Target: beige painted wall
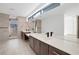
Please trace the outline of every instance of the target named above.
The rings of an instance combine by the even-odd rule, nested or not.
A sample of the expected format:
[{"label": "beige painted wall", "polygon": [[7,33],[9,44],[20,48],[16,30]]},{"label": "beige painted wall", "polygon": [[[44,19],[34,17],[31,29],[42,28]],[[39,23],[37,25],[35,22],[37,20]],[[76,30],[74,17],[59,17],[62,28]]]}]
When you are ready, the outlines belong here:
[{"label": "beige painted wall", "polygon": [[7,40],[9,35],[9,15],[0,13],[0,40]]},{"label": "beige painted wall", "polygon": [[8,27],[9,25],[9,15],[0,13],[0,27]]}]

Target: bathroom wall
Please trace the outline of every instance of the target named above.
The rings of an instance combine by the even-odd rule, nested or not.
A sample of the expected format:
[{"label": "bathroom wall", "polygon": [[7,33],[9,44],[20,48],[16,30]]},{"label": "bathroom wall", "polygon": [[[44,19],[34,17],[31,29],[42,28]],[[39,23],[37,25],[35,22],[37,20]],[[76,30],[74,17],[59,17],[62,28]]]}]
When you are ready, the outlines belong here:
[{"label": "bathroom wall", "polygon": [[58,35],[62,35],[63,37],[64,33],[64,19],[63,14],[57,14],[55,15],[49,15],[45,17],[42,18],[42,32],[46,33],[47,32],[54,32],[54,34]]},{"label": "bathroom wall", "polygon": [[58,7],[47,12],[37,17],[36,18],[36,19],[40,19],[42,23],[41,28],[42,26],[41,31],[42,29],[42,33],[50,32],[54,32],[55,35],[59,35],[64,36],[64,14],[61,9],[61,5],[60,7]]},{"label": "bathroom wall", "polygon": [[9,15],[1,13],[0,14],[0,40],[8,40],[9,34]]}]

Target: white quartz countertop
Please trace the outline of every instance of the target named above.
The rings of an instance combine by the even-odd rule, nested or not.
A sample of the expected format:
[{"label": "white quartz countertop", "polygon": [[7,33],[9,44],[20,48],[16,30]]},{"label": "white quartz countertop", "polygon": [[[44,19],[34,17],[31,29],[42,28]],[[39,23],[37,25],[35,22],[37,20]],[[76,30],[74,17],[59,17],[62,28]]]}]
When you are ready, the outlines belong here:
[{"label": "white quartz countertop", "polygon": [[75,42],[73,41],[67,40],[63,37],[58,36],[58,37],[54,35],[51,37],[47,37],[46,34],[42,33],[44,34],[33,33],[29,34],[29,35],[47,44],[51,46],[56,47],[56,48],[61,50],[72,55],[79,55],[79,42]]},{"label": "white quartz countertop", "polygon": [[22,30],[22,32],[32,32],[30,31]]}]

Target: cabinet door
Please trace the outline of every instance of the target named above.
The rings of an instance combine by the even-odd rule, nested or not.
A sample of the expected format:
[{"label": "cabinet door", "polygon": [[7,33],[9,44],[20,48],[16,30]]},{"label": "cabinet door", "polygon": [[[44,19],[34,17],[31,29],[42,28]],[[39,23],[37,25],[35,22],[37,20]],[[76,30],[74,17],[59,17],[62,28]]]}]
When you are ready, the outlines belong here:
[{"label": "cabinet door", "polygon": [[65,52],[54,47],[49,46],[49,55],[69,55],[69,54]]},{"label": "cabinet door", "polygon": [[30,46],[33,50],[34,46],[33,40],[34,40],[30,35],[29,37]]},{"label": "cabinet door", "polygon": [[53,47],[49,46],[49,55],[59,55],[55,50]]},{"label": "cabinet door", "polygon": [[42,42],[40,42],[40,54],[43,55],[48,55],[48,45]]},{"label": "cabinet door", "polygon": [[39,55],[40,53],[40,41],[36,39],[34,39],[34,49],[35,53]]}]

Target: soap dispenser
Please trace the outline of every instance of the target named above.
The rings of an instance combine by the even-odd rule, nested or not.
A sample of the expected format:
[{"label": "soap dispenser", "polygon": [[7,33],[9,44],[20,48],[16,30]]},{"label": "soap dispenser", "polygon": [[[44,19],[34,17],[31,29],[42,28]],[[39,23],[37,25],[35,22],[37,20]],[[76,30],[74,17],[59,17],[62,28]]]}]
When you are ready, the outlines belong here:
[{"label": "soap dispenser", "polygon": [[49,32],[46,33],[47,37],[49,37]]},{"label": "soap dispenser", "polygon": [[50,36],[52,36],[53,32],[50,32]]}]

